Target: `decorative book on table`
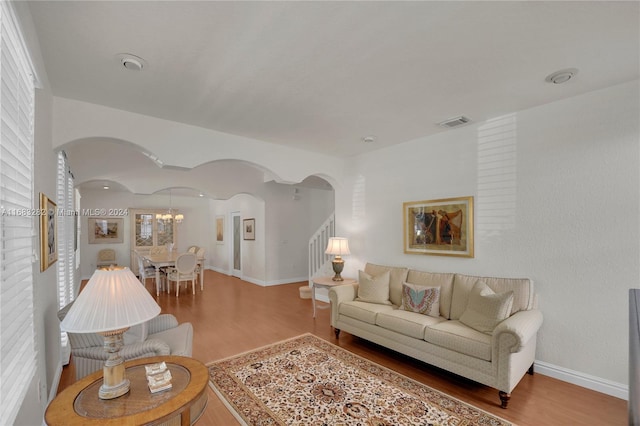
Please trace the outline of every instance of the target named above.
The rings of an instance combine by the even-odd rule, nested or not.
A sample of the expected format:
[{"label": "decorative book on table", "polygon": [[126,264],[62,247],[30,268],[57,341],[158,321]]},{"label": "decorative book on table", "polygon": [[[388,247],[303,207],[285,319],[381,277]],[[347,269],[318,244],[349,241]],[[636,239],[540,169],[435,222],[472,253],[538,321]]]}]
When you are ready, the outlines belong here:
[{"label": "decorative book on table", "polygon": [[145,366],[146,374],[150,391],[154,393],[169,389],[172,387],[171,380],[171,372],[167,368],[165,362],[160,363],[152,364]]}]

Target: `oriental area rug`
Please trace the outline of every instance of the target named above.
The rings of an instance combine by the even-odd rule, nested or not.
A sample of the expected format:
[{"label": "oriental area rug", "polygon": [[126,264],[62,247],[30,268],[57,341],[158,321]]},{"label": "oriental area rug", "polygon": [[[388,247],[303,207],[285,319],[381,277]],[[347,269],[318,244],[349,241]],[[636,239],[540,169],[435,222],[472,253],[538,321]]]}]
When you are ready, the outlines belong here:
[{"label": "oriental area rug", "polygon": [[240,422],[245,425],[346,425],[378,426],[415,425],[453,425],[457,426],[486,425],[512,425],[507,421],[465,403],[330,343],[311,334],[306,334],[208,364],[211,387]]}]

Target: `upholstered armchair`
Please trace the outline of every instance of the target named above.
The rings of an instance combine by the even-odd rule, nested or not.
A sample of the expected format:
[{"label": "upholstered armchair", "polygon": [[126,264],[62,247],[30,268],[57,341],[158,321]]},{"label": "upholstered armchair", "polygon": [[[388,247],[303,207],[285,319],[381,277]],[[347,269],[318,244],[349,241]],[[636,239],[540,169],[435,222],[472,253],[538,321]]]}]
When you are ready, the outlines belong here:
[{"label": "upholstered armchair", "polygon": [[[145,323],[131,328],[124,335],[124,344],[119,353],[125,361],[140,358],[164,355],[192,356],[193,328],[191,323],[178,324],[177,318],[170,314],[162,314]],[[105,350],[103,337],[95,333],[67,333],[76,374],[76,381],[89,374],[102,369],[109,355]],[[58,311],[59,320],[62,321],[71,307],[73,302]]]}]

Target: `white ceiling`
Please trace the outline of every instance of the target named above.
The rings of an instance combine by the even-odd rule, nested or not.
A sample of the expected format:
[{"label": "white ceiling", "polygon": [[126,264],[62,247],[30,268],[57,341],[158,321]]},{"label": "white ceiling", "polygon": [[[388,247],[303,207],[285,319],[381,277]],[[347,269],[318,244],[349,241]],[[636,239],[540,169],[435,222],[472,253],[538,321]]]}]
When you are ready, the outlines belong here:
[{"label": "white ceiling", "polygon": [[[29,3],[53,95],[90,102],[275,143],[338,156],[350,156],[443,131],[437,122],[463,114],[475,122],[639,78],[639,2],[429,2],[329,2],[97,1],[34,1]],[[544,82],[546,75],[569,66],[580,69],[577,77],[562,86]],[[143,57],[147,64],[139,73],[123,69],[116,56],[125,52]],[[363,136],[375,135],[375,143],[362,143]]]}]

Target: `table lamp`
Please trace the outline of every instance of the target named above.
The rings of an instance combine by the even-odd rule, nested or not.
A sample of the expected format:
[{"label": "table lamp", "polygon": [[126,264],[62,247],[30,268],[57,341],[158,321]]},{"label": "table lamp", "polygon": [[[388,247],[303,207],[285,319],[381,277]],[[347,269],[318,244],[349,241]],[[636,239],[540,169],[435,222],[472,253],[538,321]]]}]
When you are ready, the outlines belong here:
[{"label": "table lamp", "polygon": [[343,270],[344,266],[344,261],[341,256],[344,255],[350,255],[350,253],[347,238],[337,237],[330,237],[327,246],[325,253],[331,255],[335,256],[332,262],[333,270],[336,273],[332,279],[334,281],[344,281],[340,274]]},{"label": "table lamp", "polygon": [[132,326],[143,323],[157,316],[160,312],[161,308],[128,267],[112,267],[104,270],[96,270],[84,289],[80,293],[67,314],[61,323],[61,329],[66,332],[77,333],[98,333],[104,337],[104,347],[109,356],[103,368],[103,385],[99,388],[99,399],[113,399],[125,394],[129,391],[130,382],[125,376],[124,363],[119,351],[123,344],[123,333]]}]

